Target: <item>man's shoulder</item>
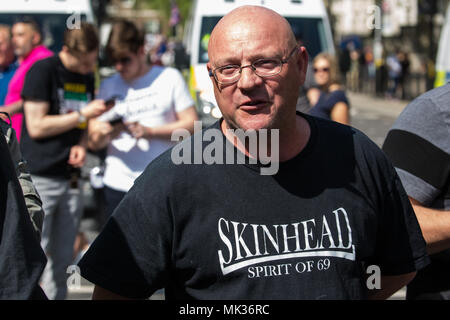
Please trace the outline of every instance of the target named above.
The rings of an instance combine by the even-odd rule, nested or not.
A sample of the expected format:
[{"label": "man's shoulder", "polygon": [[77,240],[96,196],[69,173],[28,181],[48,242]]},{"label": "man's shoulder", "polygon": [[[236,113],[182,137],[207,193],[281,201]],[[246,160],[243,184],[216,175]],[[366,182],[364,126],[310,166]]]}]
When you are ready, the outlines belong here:
[{"label": "man's shoulder", "polygon": [[167,81],[171,81],[171,83],[175,80],[179,79],[183,79],[182,78],[181,72],[177,69],[172,67],[162,66],[153,66],[151,70],[150,70],[148,74],[154,75],[156,74]]},{"label": "man's shoulder", "polygon": [[358,129],[354,127],[329,120],[311,116],[307,116],[313,119],[312,123],[316,128],[318,138],[321,147],[332,152],[340,152],[353,153],[356,159],[361,159],[370,160],[368,159],[379,160],[384,159],[384,155],[379,146],[364,133]]},{"label": "man's shoulder", "polygon": [[[446,85],[439,87],[433,89],[421,95],[408,104],[405,108],[405,111],[411,113],[413,112],[418,114],[426,112],[441,113],[449,112],[450,108],[450,83],[447,83]],[[402,120],[402,114],[398,117]]]},{"label": "man's shoulder", "polygon": [[48,70],[56,68],[58,61],[57,57],[55,56],[51,56],[35,61],[33,64],[30,68],[30,72],[31,70],[35,71],[37,70],[41,71]]},{"label": "man's shoulder", "polygon": [[101,87],[104,88],[108,88],[112,86],[121,85],[125,86],[125,82],[121,79],[120,74],[117,72],[102,80],[101,83]]},{"label": "man's shoulder", "polygon": [[26,59],[26,60],[31,62],[43,59],[54,56],[58,56],[56,55],[54,55],[54,53],[43,45],[40,45],[34,48]]},{"label": "man's shoulder", "polygon": [[350,135],[358,140],[365,141],[372,141],[363,132],[356,128],[352,126],[339,123],[335,121],[314,116],[305,114],[304,116],[311,120],[309,122],[316,127],[319,133],[325,133],[335,137],[333,139],[339,139],[343,135]]},{"label": "man's shoulder", "polygon": [[400,131],[412,135],[416,136],[429,141],[445,151],[450,152],[450,144],[448,140],[448,132],[450,124],[450,84],[433,89],[418,97],[406,106],[397,119],[389,132],[388,137]]}]

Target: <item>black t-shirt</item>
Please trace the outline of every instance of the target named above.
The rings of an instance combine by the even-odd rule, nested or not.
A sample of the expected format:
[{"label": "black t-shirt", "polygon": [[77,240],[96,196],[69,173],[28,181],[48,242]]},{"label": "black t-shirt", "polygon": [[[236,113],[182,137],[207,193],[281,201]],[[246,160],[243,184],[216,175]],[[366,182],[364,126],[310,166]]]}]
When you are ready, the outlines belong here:
[{"label": "black t-shirt", "polygon": [[[84,75],[72,72],[66,69],[57,54],[49,58],[37,61],[27,73],[22,91],[22,97],[24,100],[43,101],[49,102],[49,115],[57,115],[64,114],[79,110],[93,98],[94,94],[94,78],[92,74]],[[68,177],[70,173],[70,167],[67,163],[71,147],[79,143],[80,138],[83,130],[76,128],[55,136],[41,139],[34,139],[30,138],[26,125],[26,117],[24,117],[23,130],[21,141],[21,149],[24,159],[28,161],[30,173],[38,175],[57,177]]]},{"label": "black t-shirt", "polygon": [[0,170],[0,299],[44,299],[46,298],[38,284],[46,263],[46,257],[42,249],[28,213],[21,187],[16,175],[16,169],[11,158],[8,146],[4,136],[0,133],[0,157],[1,161]]},{"label": "black t-shirt", "polygon": [[[261,175],[261,166],[257,164],[175,164],[172,152],[186,146],[185,152],[198,150],[199,133],[185,140],[153,161],[136,181],[80,263],[81,275],[97,285],[121,295],[137,298],[149,297],[156,289],[164,287],[167,299],[363,299],[367,297],[366,276],[370,265],[378,265],[382,275],[397,275],[415,271],[428,263],[425,244],[412,208],[394,170],[378,147],[356,129],[302,114],[311,125],[311,137],[306,147],[294,158],[281,164],[276,175]],[[208,130],[216,130],[223,138],[223,152],[237,151],[221,134],[219,122]],[[207,151],[212,140],[211,136],[203,141],[203,152]]]}]

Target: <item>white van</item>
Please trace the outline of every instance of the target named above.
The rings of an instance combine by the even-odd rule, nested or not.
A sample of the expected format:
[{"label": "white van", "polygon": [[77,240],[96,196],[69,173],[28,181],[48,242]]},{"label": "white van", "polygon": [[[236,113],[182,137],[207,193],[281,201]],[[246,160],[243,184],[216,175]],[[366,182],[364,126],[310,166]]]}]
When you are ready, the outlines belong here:
[{"label": "white van", "polygon": [[94,18],[90,0],[2,0],[0,3],[0,24],[12,25],[19,17],[27,16],[35,20],[41,27],[44,39],[44,44],[54,52],[58,52],[62,46],[64,30],[69,27],[76,27],[76,24],[80,21],[94,22]]},{"label": "white van", "polygon": [[213,92],[213,87],[205,65],[208,61],[207,47],[210,35],[214,27],[223,16],[235,8],[244,5],[258,5],[270,8],[286,18],[291,25],[296,36],[304,42],[310,56],[313,57],[323,51],[334,54],[334,47],[331,30],[325,7],[322,0],[196,0],[193,5],[192,10],[185,29],[184,44],[187,52],[190,56],[190,74],[189,85],[193,96],[196,100],[198,112],[205,119],[209,119],[211,114],[216,119],[222,117],[216,103]]},{"label": "white van", "polygon": [[443,85],[450,81],[450,3],[448,4],[446,15],[446,19],[443,27],[441,32],[436,63],[436,71],[435,88]]}]

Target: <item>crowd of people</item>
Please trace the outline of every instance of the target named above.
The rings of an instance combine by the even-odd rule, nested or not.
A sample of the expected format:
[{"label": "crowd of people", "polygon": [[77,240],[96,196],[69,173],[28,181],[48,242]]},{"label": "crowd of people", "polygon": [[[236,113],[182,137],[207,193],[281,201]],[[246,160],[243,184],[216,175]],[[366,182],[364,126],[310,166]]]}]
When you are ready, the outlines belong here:
[{"label": "crowd of people", "polygon": [[364,92],[378,95],[390,99],[400,99],[405,100],[410,99],[413,94],[408,83],[412,81],[411,74],[411,61],[407,51],[400,49],[395,49],[391,51],[387,51],[383,53],[383,58],[376,62],[374,55],[373,49],[370,45],[363,48],[357,48],[353,42],[348,42],[343,48],[339,48],[338,52],[339,64],[339,69],[341,80],[350,91],[357,92]]},{"label": "crowd of people", "polygon": [[[94,73],[98,57],[99,41],[96,27],[83,21],[78,29],[65,30],[63,48],[54,54],[43,46],[39,26],[26,18],[10,26],[0,26],[0,87],[2,136],[1,195],[6,195],[0,218],[0,299],[65,299],[67,294],[67,267],[74,262],[74,247],[84,206],[79,170],[85,163],[87,150],[106,150],[103,194],[106,208],[105,226],[78,263],[82,276],[95,284],[93,299],[149,298],[157,289],[166,288],[166,299],[385,299],[408,284],[408,299],[450,299],[450,277],[446,274],[450,244],[449,202],[450,150],[448,135],[450,88],[448,84],[418,98],[405,109],[388,135],[382,152],[371,140],[350,125],[350,103],[339,70],[338,58],[322,52],[311,60],[284,18],[265,7],[245,6],[231,11],[215,26],[208,44],[208,69],[222,117],[216,124],[178,143],[189,145],[193,152],[184,156],[188,163],[177,165],[171,160],[172,132],[181,129],[193,133],[198,112],[182,75],[177,69],[149,61],[145,48],[145,34],[130,21],[121,20],[112,25],[105,51],[117,73],[102,81],[96,91]],[[239,143],[234,130],[259,131],[266,129],[277,134],[277,147],[257,134],[258,148],[254,149],[249,142]],[[273,176],[262,175],[259,148],[278,153],[279,169]],[[214,152],[219,161],[212,164],[197,161],[197,156],[210,151],[207,141],[218,132],[224,143]],[[381,269],[381,286],[375,289],[366,287],[367,267],[374,264]],[[229,152],[246,160],[244,164],[226,165]],[[308,67],[313,73],[313,83],[304,87]],[[307,108],[299,111],[299,96],[301,92]],[[423,123],[423,105],[427,106],[428,121]]]},{"label": "crowd of people", "polygon": [[192,131],[197,116],[192,99],[183,78],[178,70],[149,64],[144,49],[144,35],[132,22],[120,21],[116,23],[110,35],[107,47],[108,55],[117,71],[116,75],[102,82],[99,90],[95,89],[94,73],[98,59],[99,41],[96,26],[83,22],[79,28],[67,30],[64,35],[63,48],[55,54],[43,46],[39,26],[32,20],[23,19],[14,24],[11,29],[7,25],[0,28],[2,70],[5,76],[1,80],[5,101],[0,110],[6,113],[1,117],[13,126],[7,135],[19,139],[21,155],[17,155],[18,141],[12,149],[13,162],[23,167],[25,173],[18,176],[20,181],[32,182],[32,187],[21,183],[26,201],[33,194],[38,212],[29,205],[29,211],[42,248],[47,260],[42,276],[36,286],[42,288],[49,299],[65,299],[67,292],[67,267],[73,263],[74,253],[74,241],[77,236],[83,211],[83,190],[80,183],[80,169],[85,163],[87,150],[107,149],[104,193],[108,216],[149,162],[174,144],[170,140],[172,131],[182,128]]}]

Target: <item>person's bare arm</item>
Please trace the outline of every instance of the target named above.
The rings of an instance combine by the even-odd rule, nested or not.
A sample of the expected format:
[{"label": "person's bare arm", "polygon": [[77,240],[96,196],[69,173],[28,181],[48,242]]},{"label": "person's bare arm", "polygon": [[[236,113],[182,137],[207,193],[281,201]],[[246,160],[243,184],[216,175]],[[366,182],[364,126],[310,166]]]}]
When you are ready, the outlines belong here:
[{"label": "person's bare arm", "polygon": [[417,272],[408,273],[396,276],[381,276],[380,283],[380,289],[375,289],[369,290],[368,295],[370,300],[384,300],[388,298],[400,289],[409,283],[415,276]]},{"label": "person's bare arm", "polygon": [[339,102],[332,108],[331,113],[331,119],[334,121],[347,125],[349,125],[350,121],[349,110],[348,105],[344,102]]},{"label": "person's bare arm", "polygon": [[311,88],[307,91],[307,95],[306,93],[309,102],[311,106],[315,106],[317,103],[319,99],[320,95],[320,90],[317,88]]},{"label": "person's bare arm", "polygon": [[[48,115],[49,107],[49,103],[45,101],[33,101],[25,101],[24,106],[24,111],[26,119],[27,130],[31,138],[36,139],[45,138],[61,134],[79,126],[79,119],[80,115],[79,112],[73,112],[65,114],[53,115]],[[94,100],[82,109],[81,109],[80,113],[88,119],[99,115],[106,111],[106,107],[103,100]]]},{"label": "person's bare arm", "polygon": [[446,249],[450,248],[450,210],[439,210],[425,207],[418,201],[413,198],[409,197],[422,231],[422,233],[427,245],[427,250],[429,254],[436,253]]},{"label": "person's bare arm", "polygon": [[119,295],[112,292],[101,287],[96,285],[94,288],[93,294],[92,296],[92,300],[132,300],[132,299],[122,296]]},{"label": "person's bare arm", "polygon": [[194,106],[192,106],[180,112],[177,112],[177,121],[175,121],[165,125],[157,127],[147,127],[140,125],[137,123],[128,124],[128,128],[134,137],[139,138],[156,138],[170,140],[172,135],[173,131],[177,129],[186,129],[192,133],[194,129],[194,121],[198,120],[197,113]]},{"label": "person's bare arm", "polygon": [[5,112],[6,112],[11,116],[15,114],[23,111],[23,100],[19,100],[15,102],[7,105],[1,106],[0,107],[0,111]]}]

